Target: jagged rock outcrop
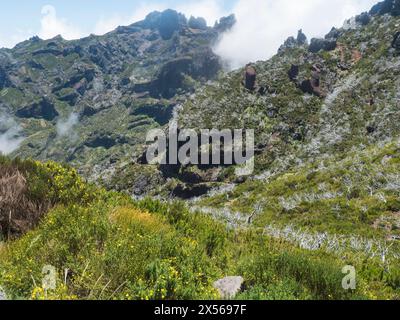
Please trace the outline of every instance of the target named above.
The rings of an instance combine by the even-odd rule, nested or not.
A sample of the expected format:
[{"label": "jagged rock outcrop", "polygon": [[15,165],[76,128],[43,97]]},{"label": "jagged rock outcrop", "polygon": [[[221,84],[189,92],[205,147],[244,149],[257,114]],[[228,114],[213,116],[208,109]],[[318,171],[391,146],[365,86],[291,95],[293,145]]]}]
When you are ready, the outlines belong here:
[{"label": "jagged rock outcrop", "polygon": [[278,50],[279,53],[283,52],[287,49],[291,49],[296,47],[306,45],[307,43],[307,38],[305,34],[303,32],[301,28],[298,32],[297,37],[295,38],[292,36],[288,37],[281,46]]},{"label": "jagged rock outcrop", "polygon": [[202,196],[206,194],[211,190],[211,186],[207,184],[203,183],[204,184],[185,184],[181,183],[173,189],[171,195],[178,198],[183,199],[190,199]]},{"label": "jagged rock outcrop", "polygon": [[357,16],[356,17],[356,22],[362,25],[363,26],[367,25],[371,21],[371,17],[369,13],[365,12]]},{"label": "jagged rock outcrop", "polygon": [[215,77],[221,68],[221,64],[219,59],[210,49],[206,49],[192,55],[175,59],[168,62],[162,66],[155,79],[147,83],[136,84],[134,87],[134,91],[138,93],[149,92],[152,97],[157,98],[172,98],[177,94],[179,89],[186,90],[191,90],[184,83],[187,77],[190,77],[199,80],[202,78],[209,79]]},{"label": "jagged rock outcrop", "polygon": [[372,8],[369,13],[372,15],[379,15],[390,14],[394,16],[399,16],[400,14],[400,0],[387,0],[380,2],[374,6]]},{"label": "jagged rock outcrop", "polygon": [[171,61],[165,64],[160,71],[154,83],[155,89],[162,97],[169,98],[174,97],[176,90],[182,86],[184,79],[184,74],[190,74],[190,67],[193,61],[191,57],[183,57]]},{"label": "jagged rock outcrop", "polygon": [[281,53],[285,51],[287,49],[291,49],[297,47],[298,44],[297,43],[296,39],[292,36],[290,37],[288,37],[280,47],[278,50],[279,53]]},{"label": "jagged rock outcrop", "polygon": [[192,16],[191,16],[188,22],[188,24],[189,28],[196,29],[204,30],[207,29],[207,23],[205,19],[201,17],[196,18]]},{"label": "jagged rock outcrop", "polygon": [[[0,86],[13,88],[0,96],[0,105],[10,117],[16,116],[25,139],[15,151],[15,156],[66,161],[79,168],[86,177],[96,179],[100,172],[109,172],[107,179],[111,179],[112,169],[128,156],[135,158],[142,152],[140,147],[145,141],[147,131],[155,127],[165,126],[171,119],[173,106],[181,103],[200,85],[216,78],[222,67],[219,57],[212,51],[212,47],[223,32],[232,27],[236,21],[234,16],[222,18],[215,28],[208,26],[203,18],[192,18],[188,21],[185,16],[173,10],[151,13],[143,20],[128,26],[123,26],[102,36],[93,35],[77,40],[68,41],[59,36],[45,41],[36,37],[18,44],[12,49],[0,49]],[[79,120],[68,134],[57,136],[57,117],[63,118],[72,113],[81,115]],[[96,171],[89,163],[96,163]],[[91,152],[92,148],[98,148],[98,152]]]},{"label": "jagged rock outcrop", "polygon": [[303,32],[301,28],[298,32],[297,38],[296,40],[298,45],[303,45],[307,44],[307,37]]},{"label": "jagged rock outcrop", "polygon": [[288,70],[288,75],[290,80],[293,81],[297,80],[297,78],[299,74],[299,66],[297,65],[293,65],[292,63],[292,65],[289,71]]},{"label": "jagged rock outcrop", "polygon": [[245,69],[244,76],[244,82],[245,88],[251,91],[255,90],[256,85],[256,81],[257,73],[255,68],[251,65],[247,65]]},{"label": "jagged rock outcrop", "polygon": [[0,89],[11,86],[11,82],[8,77],[6,72],[0,65]]},{"label": "jagged rock outcrop", "polygon": [[156,105],[148,104],[150,105],[145,105],[141,106],[133,111],[132,114],[137,116],[144,115],[148,116],[161,125],[166,125],[170,120],[173,114],[173,110],[175,106],[174,104],[173,104],[166,106],[162,104],[154,104]]},{"label": "jagged rock outcrop", "polygon": [[321,66],[317,65],[313,65],[312,67],[311,74],[311,78],[303,81],[300,86],[300,89],[305,93],[313,94],[319,97],[323,97],[324,95],[320,86]]},{"label": "jagged rock outcrop", "polygon": [[185,16],[175,11],[175,10],[168,9],[162,12],[153,12],[147,15],[144,21],[134,24],[133,27],[141,27],[158,30],[163,40],[167,40],[171,39],[174,33],[183,29],[187,24],[187,20]]},{"label": "jagged rock outcrop", "polygon": [[98,148],[103,147],[101,148],[109,149],[118,144],[126,144],[127,142],[126,138],[122,136],[113,133],[109,134],[102,133],[98,134],[97,133],[93,133],[88,139],[85,143],[85,147],[86,146],[90,148]]},{"label": "jagged rock outcrop", "polygon": [[393,40],[391,46],[398,51],[400,51],[400,32],[398,32],[394,35]]},{"label": "jagged rock outcrop", "polygon": [[217,21],[214,26],[214,29],[221,33],[225,32],[229,30],[235,25],[237,21],[235,15],[233,14],[226,17],[222,17],[219,22]]},{"label": "jagged rock outcrop", "polygon": [[331,39],[338,39],[340,36],[342,32],[342,31],[334,27],[333,27],[329,33],[325,35],[325,38],[326,40]]},{"label": "jagged rock outcrop", "polygon": [[327,51],[331,51],[335,49],[337,45],[337,43],[336,39],[330,38],[332,39],[313,38],[310,43],[309,50],[309,51],[313,53],[317,53],[322,50]]},{"label": "jagged rock outcrop", "polygon": [[16,112],[16,116],[22,118],[30,118],[43,119],[51,121],[59,115],[58,111],[57,111],[53,102],[46,97],[43,97],[41,100],[25,107],[24,107]]}]

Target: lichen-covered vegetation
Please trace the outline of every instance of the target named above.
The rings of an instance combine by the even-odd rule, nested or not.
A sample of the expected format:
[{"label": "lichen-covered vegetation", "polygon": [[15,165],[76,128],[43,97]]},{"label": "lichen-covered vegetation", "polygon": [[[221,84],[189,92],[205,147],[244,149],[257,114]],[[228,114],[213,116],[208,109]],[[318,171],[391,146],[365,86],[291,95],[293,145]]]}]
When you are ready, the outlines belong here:
[{"label": "lichen-covered vegetation", "polygon": [[[243,69],[218,75],[218,65],[207,77],[208,67],[216,56],[207,50],[218,33],[215,27],[192,33],[186,26],[168,40],[141,21],[138,25],[119,29],[102,37],[92,37],[70,42],[57,38],[45,41],[34,38],[0,54],[7,63],[9,54],[18,61],[12,79],[21,78],[19,85],[10,86],[0,98],[1,112],[14,114],[26,138],[12,156],[32,157],[37,160],[22,160],[0,157],[0,285],[9,298],[26,299],[218,299],[219,295],[212,284],[224,276],[239,275],[245,279],[238,299],[400,299],[400,126],[399,122],[400,52],[392,43],[399,26],[399,15],[371,14],[367,23],[355,22],[339,30],[335,49],[312,52],[306,43],[283,47],[272,59],[252,64],[257,73],[255,90],[247,90],[243,84]],[[166,129],[169,120],[175,120],[180,128],[207,129],[254,129],[256,143],[255,172],[246,178],[236,178],[234,166],[157,166],[147,164],[143,157],[145,132],[153,127]],[[353,266],[356,271],[356,290],[342,288],[343,266]],[[187,50],[193,55],[192,68],[201,62],[203,74],[174,72],[187,62]],[[57,283],[56,288],[48,289],[42,282],[45,266],[54,266]],[[79,114],[79,122],[70,128],[67,135],[60,134],[59,125],[73,113]],[[320,83],[317,91],[307,92],[300,84],[316,74]],[[191,199],[184,202],[171,200],[177,193]],[[65,165],[54,162],[40,162],[50,159],[69,162]],[[77,172],[98,183],[88,184]],[[289,73],[293,67],[299,71],[294,78]],[[202,61],[202,49],[210,60]],[[41,96],[51,92],[49,101]],[[156,197],[133,200],[144,195]],[[43,92],[37,93],[38,81]],[[67,164],[77,165],[76,171]]]},{"label": "lichen-covered vegetation", "polygon": [[[389,258],[383,264],[380,258],[344,251],[339,255],[323,247],[313,250],[308,250],[295,243],[270,236],[258,228],[243,226],[233,229],[226,224],[200,212],[191,212],[183,202],[165,203],[149,199],[134,201],[126,195],[103,190],[83,182],[73,169],[53,163],[43,163],[28,161],[13,161],[2,158],[2,163],[18,168],[29,181],[26,193],[30,197],[38,190],[45,193],[34,198],[41,202],[51,199],[52,207],[44,213],[38,225],[18,239],[8,239],[0,246],[0,284],[9,297],[23,299],[216,299],[220,297],[211,284],[218,279],[229,274],[242,274],[245,280],[244,291],[237,297],[242,299],[354,299],[399,298],[398,286],[400,279],[400,267]],[[357,270],[357,289],[348,291],[342,288],[342,268],[346,265],[354,265]],[[56,288],[47,290],[42,286],[43,266],[55,266],[57,282]],[[276,182],[282,186],[276,192],[296,185],[295,175]]]}]

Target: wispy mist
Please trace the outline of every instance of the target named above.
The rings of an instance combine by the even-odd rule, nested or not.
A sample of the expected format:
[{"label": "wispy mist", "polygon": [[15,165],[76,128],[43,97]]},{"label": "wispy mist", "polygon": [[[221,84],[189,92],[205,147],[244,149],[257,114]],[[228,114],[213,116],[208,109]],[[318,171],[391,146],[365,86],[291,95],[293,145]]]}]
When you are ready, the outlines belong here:
[{"label": "wispy mist", "polygon": [[74,126],[78,124],[79,120],[79,115],[76,113],[71,113],[67,119],[58,119],[56,127],[58,136],[62,137],[71,134],[73,134],[72,130]]},{"label": "wispy mist", "polygon": [[20,144],[24,139],[21,134],[22,128],[17,124],[15,120],[2,111],[0,109],[0,153],[4,154],[8,154],[12,152],[18,148]]},{"label": "wispy mist", "polygon": [[333,1],[319,0],[304,0],[300,1],[288,0],[239,0],[233,10],[237,18],[237,23],[231,31],[224,35],[221,40],[215,48],[215,52],[229,62],[232,69],[240,67],[249,62],[266,59],[272,56],[287,37],[296,36],[299,29],[303,30],[309,38],[326,35],[333,26],[341,27],[345,20],[364,11],[368,11],[378,0],[337,0]]}]

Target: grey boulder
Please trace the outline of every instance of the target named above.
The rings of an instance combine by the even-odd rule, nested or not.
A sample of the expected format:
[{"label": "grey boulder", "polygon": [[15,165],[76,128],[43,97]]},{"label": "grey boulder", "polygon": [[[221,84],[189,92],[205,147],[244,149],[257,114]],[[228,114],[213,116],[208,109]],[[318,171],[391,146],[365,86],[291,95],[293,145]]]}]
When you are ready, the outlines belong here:
[{"label": "grey boulder", "polygon": [[233,299],[237,294],[241,292],[244,280],[242,277],[238,276],[232,276],[230,277],[226,277],[217,281],[213,284],[214,288],[218,290],[222,299]]}]

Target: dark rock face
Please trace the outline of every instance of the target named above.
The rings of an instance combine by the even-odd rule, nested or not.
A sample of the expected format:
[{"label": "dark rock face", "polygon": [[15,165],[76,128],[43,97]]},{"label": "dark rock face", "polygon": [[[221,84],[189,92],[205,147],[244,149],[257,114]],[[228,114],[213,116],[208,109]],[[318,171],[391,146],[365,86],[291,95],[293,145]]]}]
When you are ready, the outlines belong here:
[{"label": "dark rock face", "polygon": [[311,41],[309,48],[309,51],[313,53],[316,53],[322,50],[327,51],[331,51],[335,49],[337,45],[337,41],[334,39],[325,39],[313,38]]},{"label": "dark rock face", "polygon": [[364,26],[368,24],[371,20],[371,15],[370,17],[369,13],[365,12],[361,14],[356,17],[356,22]]},{"label": "dark rock face", "polygon": [[11,86],[11,83],[9,79],[5,70],[0,66],[0,89],[3,89],[5,87]]},{"label": "dark rock face", "polygon": [[368,134],[372,134],[376,131],[376,127],[374,126],[367,126],[367,127],[366,129]]},{"label": "dark rock face", "polygon": [[237,21],[235,16],[233,13],[232,15],[225,17],[221,18],[220,21],[215,23],[214,29],[221,33],[229,30],[235,25]]},{"label": "dark rock face", "polygon": [[289,69],[288,75],[291,81],[295,81],[297,79],[299,72],[299,66],[295,65],[292,65],[290,71]]},{"label": "dark rock face", "polygon": [[278,52],[280,53],[286,50],[286,49],[297,48],[295,47],[301,46],[307,44],[307,38],[305,34],[303,33],[301,29],[298,31],[297,38],[295,38],[292,36],[286,39],[282,46],[279,48]]},{"label": "dark rock face", "polygon": [[33,60],[29,60],[27,64],[31,67],[35,69],[42,70],[44,70],[45,69],[42,64],[39,63]]},{"label": "dark rock face", "polygon": [[118,144],[126,144],[127,142],[126,138],[121,136],[110,135],[104,134],[98,134],[94,133],[85,143],[85,146],[92,148],[98,148],[102,147],[106,149],[109,149]]},{"label": "dark rock face", "polygon": [[146,105],[138,108],[134,110],[133,115],[145,115],[153,119],[158,123],[161,125],[165,125],[168,123],[172,116],[175,105],[166,106],[162,105]]},{"label": "dark rock face", "polygon": [[265,87],[261,86],[258,91],[259,94],[263,96],[264,95],[267,93],[268,89]]},{"label": "dark rock face", "polygon": [[300,85],[300,89],[305,93],[311,94],[315,95],[319,97],[323,97],[324,95],[320,86],[321,67],[315,64],[312,68],[311,78],[303,81]]},{"label": "dark rock face", "polygon": [[[11,83],[19,89],[18,97],[9,103],[9,96],[0,96],[0,105],[5,104],[8,113],[17,112],[26,135],[25,142],[17,152],[25,157],[71,162],[87,177],[97,176],[102,169],[119,167],[124,156],[136,159],[142,151],[141,146],[148,130],[165,126],[172,119],[173,108],[177,103],[182,104],[196,88],[215,78],[222,68],[221,60],[211,49],[221,32],[229,30],[236,22],[234,15],[220,19],[215,28],[207,27],[205,19],[193,17],[188,22],[184,16],[171,9],[164,12],[153,12],[144,20],[125,27],[120,27],[102,36],[91,36],[76,40],[68,41],[58,37],[48,40],[33,39],[19,44],[13,49],[0,51],[0,80],[2,85]],[[183,169],[180,173],[180,166],[156,169],[161,180],[164,175],[178,177],[184,186],[175,193],[187,198],[202,194],[209,189],[205,186],[199,188],[191,185],[204,182],[196,174]],[[82,119],[74,127],[76,139],[65,139],[65,143],[57,143],[55,125],[60,111],[77,114]],[[140,176],[134,188],[135,195],[149,192],[157,184],[156,179],[139,169]],[[99,166],[93,171],[87,164],[89,159]],[[33,118],[49,120],[46,124],[46,128],[42,127],[43,121],[29,121]],[[105,172],[105,180],[112,178]]]},{"label": "dark rock face", "polygon": [[167,40],[172,38],[172,36],[175,32],[180,30],[182,25],[186,25],[186,18],[182,15],[173,10],[167,10],[162,13],[161,14],[158,22],[158,26],[157,26],[161,36],[164,40]]},{"label": "dark rock face", "polygon": [[391,46],[398,51],[400,51],[400,32],[398,32],[394,35],[393,40]]},{"label": "dark rock face", "polygon": [[139,22],[130,27],[142,27],[152,29],[157,29],[161,35],[162,39],[167,40],[171,39],[174,33],[183,29],[187,25],[187,21],[184,15],[179,13],[174,10],[169,9],[162,12],[153,12],[148,15],[147,16],[144,21]]},{"label": "dark rock face", "polygon": [[168,99],[174,97],[177,93],[178,89],[191,89],[189,88],[185,88],[184,82],[185,80],[185,76],[189,76],[195,79],[211,79],[215,77],[221,68],[221,64],[219,58],[214,54],[210,48],[200,50],[191,56],[179,58],[172,60],[163,65],[157,75],[156,79],[148,83],[134,85],[134,91],[140,93],[149,92],[152,97],[157,98],[162,97]]},{"label": "dark rock face", "polygon": [[44,96],[40,101],[32,104],[21,109],[16,112],[16,116],[22,118],[29,118],[44,119],[50,121],[51,121],[56,117],[59,115],[59,114],[55,108],[54,104],[48,99]]},{"label": "dark rock face", "polygon": [[340,36],[341,35],[341,31],[338,29],[334,27],[333,27],[330,32],[326,35],[325,34],[325,38],[326,40],[333,39],[337,40]]},{"label": "dark rock face", "polygon": [[201,196],[207,194],[211,189],[211,187],[205,184],[193,185],[187,185],[179,184],[172,192],[172,197],[177,197],[183,199],[189,199]]},{"label": "dark rock face", "polygon": [[196,29],[204,30],[207,29],[207,23],[205,19],[201,17],[196,18],[192,16],[191,16],[188,22],[188,24],[189,28]]},{"label": "dark rock face", "polygon": [[63,50],[63,56],[68,56],[68,55],[76,53],[77,54],[80,56],[82,56],[83,50],[81,46],[77,45],[78,46],[72,46],[68,47]]},{"label": "dark rock face", "polygon": [[372,8],[369,13],[372,15],[379,15],[390,14],[394,16],[399,16],[400,14],[400,0],[387,0],[380,2],[374,6]]},{"label": "dark rock face", "polygon": [[84,84],[90,83],[94,78],[95,74],[95,70],[93,69],[86,69],[82,66],[82,70],[77,71],[74,75],[69,78],[66,82],[61,84],[62,85],[56,86],[53,90],[53,92],[56,92],[64,88],[68,88],[83,89]]},{"label": "dark rock face", "polygon": [[155,91],[153,94],[155,96],[159,94],[163,97],[170,98],[174,96],[178,88],[182,87],[184,79],[184,74],[189,74],[191,65],[193,60],[189,57],[183,57],[185,58],[176,59],[165,64],[160,71],[157,78],[154,83]]},{"label": "dark rock face", "polygon": [[278,51],[280,53],[284,52],[287,49],[289,49],[297,47],[297,43],[296,39],[292,36],[288,38],[287,38],[283,44],[284,45],[281,45]]},{"label": "dark rock face", "polygon": [[82,112],[82,115],[88,117],[93,116],[97,112],[95,108],[89,106],[85,106]]},{"label": "dark rock face", "polygon": [[205,48],[197,51],[194,55],[193,53],[192,57],[193,61],[191,67],[191,76],[196,79],[200,78],[211,79],[215,78],[218,73],[222,67],[221,62],[218,56],[216,56],[210,48]]},{"label": "dark rock face", "polygon": [[63,95],[60,95],[59,98],[60,101],[64,101],[68,103],[68,104],[72,106],[75,105],[79,97],[79,95],[77,91],[73,90],[73,91],[67,93]]},{"label": "dark rock face", "polygon": [[305,34],[303,32],[301,28],[298,32],[297,38],[296,40],[298,45],[305,45],[307,42],[307,38]]},{"label": "dark rock face", "polygon": [[309,79],[305,80],[301,83],[300,88],[304,93],[313,94],[314,90],[313,89],[313,85],[312,87],[311,81],[312,80]]},{"label": "dark rock face", "polygon": [[255,89],[256,81],[256,75],[257,75],[256,71],[254,67],[250,65],[247,65],[245,70],[244,77],[244,82],[246,89],[253,91]]}]

